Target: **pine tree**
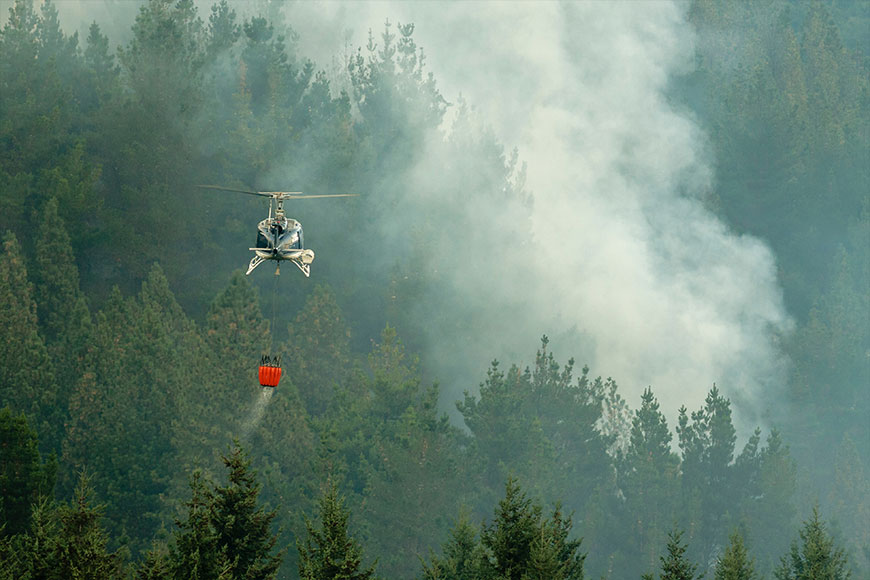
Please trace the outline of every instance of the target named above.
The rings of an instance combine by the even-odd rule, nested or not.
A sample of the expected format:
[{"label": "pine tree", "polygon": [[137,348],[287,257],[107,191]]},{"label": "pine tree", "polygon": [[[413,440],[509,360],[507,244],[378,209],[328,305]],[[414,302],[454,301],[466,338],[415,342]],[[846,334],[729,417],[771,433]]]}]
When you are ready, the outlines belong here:
[{"label": "pine tree", "polygon": [[[533,369],[522,370],[514,365],[506,372],[500,369],[498,361],[494,361],[476,398],[468,392],[457,406],[473,436],[471,453],[482,468],[484,489],[494,490],[510,475],[522,477],[529,487],[552,501],[561,497],[569,508],[579,511],[585,510],[593,491],[604,485],[611,462],[606,451],[612,440],[605,439],[595,426],[602,415],[602,400],[610,382],[589,378],[589,368],[584,368],[580,377],[573,378],[574,361],[570,360],[563,368],[547,350],[548,340],[545,335]],[[565,489],[586,490],[564,498]]]},{"label": "pine tree", "polygon": [[127,578],[123,553],[109,551],[108,546],[109,538],[101,524],[102,507],[93,505],[93,491],[87,476],[82,472],[71,502],[56,504],[43,499],[33,507],[30,527],[26,533],[18,537],[16,548],[16,577],[46,580],[121,580]]},{"label": "pine tree", "polygon": [[79,287],[79,275],[69,237],[63,221],[58,214],[58,201],[53,197],[45,204],[40,221],[51,235],[39,236],[36,241],[36,267],[33,274],[36,303],[40,326],[50,355],[57,370],[58,398],[62,411],[66,416],[69,396],[84,370],[84,362],[87,346],[91,341],[92,323],[86,300]]},{"label": "pine tree", "polygon": [[640,408],[635,411],[631,426],[629,443],[625,450],[618,453],[616,458],[617,484],[625,497],[624,512],[633,532],[630,536],[636,541],[637,555],[625,560],[636,560],[636,566],[642,570],[652,568],[657,561],[659,547],[666,539],[666,527],[675,517],[679,459],[671,450],[670,444],[672,437],[665,418],[650,387],[642,395]]},{"label": "pine tree", "polygon": [[[226,561],[225,554],[219,551],[217,543],[217,535],[212,523],[214,496],[200,470],[195,470],[190,479],[191,498],[183,504],[187,507],[186,520],[176,520],[177,529],[174,534],[174,544],[170,549],[169,558],[169,567],[171,571],[171,577],[176,579],[205,580],[217,577],[222,564]],[[157,565],[156,556],[151,556],[151,561]],[[154,569],[152,564],[148,569]]]},{"label": "pine tree", "polygon": [[[190,481],[191,499],[186,502],[187,518],[176,522],[178,529],[174,535],[175,541],[170,550],[168,561],[171,577],[177,580],[239,579],[268,580],[275,578],[284,553],[273,553],[278,538],[270,529],[277,513],[259,505],[259,494],[261,488],[246,453],[236,443],[228,455],[221,456],[228,473],[227,485],[212,487],[199,470],[194,471]],[[147,568],[162,573],[159,557],[153,557],[154,564]]]},{"label": "pine tree", "polygon": [[443,556],[439,557],[430,553],[429,563],[423,562],[423,580],[477,580],[481,577],[484,552],[478,538],[478,528],[470,521],[468,513],[464,508],[454,526],[450,531],[448,539],[442,548]]},{"label": "pine tree", "polygon": [[121,554],[108,551],[107,547],[109,539],[100,522],[102,513],[102,507],[92,505],[93,499],[93,490],[87,477],[83,472],[72,501],[69,505],[61,504],[57,510],[58,532],[56,543],[55,567],[59,574],[55,578],[80,578],[84,580],[104,580],[121,579],[126,577]]},{"label": "pine tree", "polygon": [[[210,396],[206,399],[193,398],[190,419],[191,427],[202,442],[196,452],[222,448],[227,440],[239,435],[248,409],[240,401],[247,403],[261,394],[261,388],[257,382],[256,365],[261,355],[266,352],[269,344],[269,323],[262,316],[256,291],[242,271],[235,271],[225,288],[214,298],[207,314],[204,334],[205,356],[208,362],[208,373],[204,377],[209,385]],[[283,380],[279,388],[283,391],[287,389],[289,381]]]},{"label": "pine tree", "polygon": [[[686,556],[687,546],[682,541],[683,531],[672,530],[668,535],[667,550],[667,555],[660,557],[661,565],[661,572],[659,576],[659,580],[692,580],[702,578],[703,574],[695,576],[697,565],[690,562]],[[653,580],[652,573],[644,576],[645,579]]]},{"label": "pine tree", "polygon": [[0,400],[12,407],[13,411],[26,413],[32,425],[41,435],[43,449],[56,449],[60,442],[62,419],[56,404],[56,387],[54,370],[44,342],[38,331],[37,311],[19,243],[13,234],[7,233],[3,239],[3,251],[0,255]]},{"label": "pine tree", "polygon": [[[95,485],[99,495],[106,501],[111,533],[116,536],[127,535],[134,555],[148,547],[163,519],[166,506],[163,498],[172,490],[183,486],[183,475],[171,466],[181,459],[187,459],[197,450],[190,423],[194,402],[202,398],[198,387],[202,377],[207,377],[200,337],[174,297],[160,267],[155,265],[144,282],[137,299],[124,299],[116,289],[98,315],[93,347],[87,359],[87,369],[70,400],[70,424],[64,450],[64,463],[75,468],[87,467],[95,473]],[[114,483],[122,478],[128,483],[122,487]]]},{"label": "pine tree", "polygon": [[283,559],[283,552],[273,553],[277,540],[277,535],[272,533],[271,526],[277,514],[275,510],[268,511],[257,503],[261,487],[247,455],[236,442],[230,453],[221,457],[228,471],[228,484],[215,488],[211,510],[212,524],[215,531],[218,550],[225,555],[232,577],[253,580],[267,580],[275,577]]},{"label": "pine tree", "polygon": [[339,495],[337,485],[331,482],[319,500],[320,514],[320,524],[317,528],[311,521],[305,520],[308,535],[304,543],[297,540],[297,548],[299,552],[299,572],[301,580],[366,580],[375,578],[375,565],[363,567],[363,550],[359,543],[349,535],[348,524],[350,513],[344,506],[344,498]]},{"label": "pine tree", "polygon": [[[437,391],[432,390],[422,404],[406,410],[398,421],[391,423],[389,432],[377,435],[371,442],[371,451],[366,475],[365,504],[360,513],[371,535],[367,548],[379,554],[379,571],[386,577],[409,577],[417,571],[416,562],[407,558],[406,554],[420,554],[443,538],[448,528],[443,514],[458,510],[460,498],[467,487],[463,477],[462,457],[457,451],[459,433],[448,423],[447,416],[437,417]],[[429,523],[421,529],[420,523],[424,521]]]},{"label": "pine tree", "polygon": [[317,285],[308,297],[305,304],[289,328],[289,339],[286,347],[288,366],[294,369],[293,379],[309,413],[314,416],[322,414],[331,400],[335,389],[346,380],[350,361],[350,331],[332,292],[327,286]]},{"label": "pine tree", "polygon": [[559,580],[583,580],[585,554],[580,554],[581,539],[568,540],[572,525],[571,517],[564,518],[558,505],[549,519],[541,521],[538,532],[533,540],[529,561],[522,579]]},{"label": "pine tree", "polygon": [[741,519],[745,522],[753,537],[765,539],[755,545],[755,556],[761,570],[769,570],[774,568],[783,552],[788,549],[789,538],[781,531],[794,528],[796,521],[794,501],[797,467],[779,432],[775,428],[768,435],[765,447],[759,450],[755,463],[752,467],[753,475],[741,484],[745,488]]},{"label": "pine tree", "polygon": [[730,542],[723,555],[718,558],[715,569],[714,580],[753,580],[757,578],[754,567],[754,560],[750,558],[744,544],[743,537],[739,532],[734,532],[730,538]]},{"label": "pine tree", "polygon": [[781,565],[775,571],[775,577],[779,580],[846,580],[851,578],[851,572],[849,568],[848,559],[843,549],[836,546],[834,540],[827,531],[824,523],[821,519],[818,506],[814,506],[811,519],[806,521],[799,532],[800,542],[794,541],[789,553],[781,558]]},{"label": "pine tree", "polygon": [[144,557],[137,567],[135,574],[135,580],[169,580],[172,578],[170,557],[164,545],[155,543],[146,553]]},{"label": "pine tree", "polygon": [[43,498],[33,508],[30,529],[18,546],[19,572],[25,572],[22,576],[49,580],[57,572],[56,557],[58,537],[57,524],[57,505]]},{"label": "pine tree", "polygon": [[687,525],[698,526],[698,532],[693,534],[693,540],[698,546],[697,552],[705,559],[712,553],[716,544],[723,539],[739,503],[739,489],[734,480],[735,474],[733,463],[736,435],[731,419],[730,401],[722,395],[714,383],[706,398],[704,407],[691,414],[691,425],[688,420],[685,407],[680,409],[677,430],[682,457],[682,482],[683,504],[687,512]]},{"label": "pine tree", "polygon": [[57,465],[53,455],[48,462],[43,463],[40,458],[37,433],[28,426],[26,416],[13,414],[8,406],[0,410],[0,535],[11,535],[24,532],[29,528],[31,513],[40,497],[50,497],[53,492]]},{"label": "pine tree", "polygon": [[498,503],[492,523],[484,526],[481,535],[481,543],[487,550],[490,555],[486,567],[494,576],[511,580],[520,580],[527,568],[531,555],[532,545],[540,529],[541,508],[533,503],[522,490],[516,480],[508,478],[505,488],[505,497]]}]

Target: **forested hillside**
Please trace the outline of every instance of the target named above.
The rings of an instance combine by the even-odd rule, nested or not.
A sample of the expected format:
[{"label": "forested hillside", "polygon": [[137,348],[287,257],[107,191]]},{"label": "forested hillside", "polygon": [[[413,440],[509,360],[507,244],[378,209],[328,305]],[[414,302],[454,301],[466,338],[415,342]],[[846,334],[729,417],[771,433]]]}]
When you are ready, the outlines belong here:
[{"label": "forested hillside", "polygon": [[[744,398],[738,376],[715,376],[679,389],[683,404],[672,417],[661,404],[657,384],[626,387],[612,369],[586,367],[590,329],[555,329],[517,338],[539,347],[513,357],[487,341],[492,335],[526,332],[529,265],[539,249],[529,231],[539,193],[529,188],[522,143],[506,145],[484,121],[486,104],[443,95],[414,33],[428,24],[386,20],[363,46],[346,47],[339,65],[312,61],[298,46],[298,26],[276,3],[199,5],[191,0],[144,0],[123,38],[109,38],[95,21],[84,35],[69,29],[53,1],[13,0],[0,35],[0,578],[368,578],[481,579],[682,578],[859,578],[870,573],[870,49],[868,3],[691,1],[684,22],[696,39],[692,66],[667,82],[667,101],[701,128],[715,174],[702,206],[742,240],[761,240],[772,253],[785,307],[793,321],[768,333],[785,370],[762,398]],[[242,273],[267,206],[261,201],[196,185],[359,194],[355,199],[296,201],[287,211],[305,223],[305,244],[318,252],[309,279],[287,265],[276,278],[268,262],[248,277]],[[274,392],[257,384],[257,362],[267,352],[280,355],[285,376]],[[510,280],[497,299],[471,285]],[[749,416],[759,427],[742,433],[735,415],[755,404]],[[800,575],[822,561],[823,575]],[[466,389],[459,398],[439,381]],[[625,312],[603,312],[623,325]]]}]

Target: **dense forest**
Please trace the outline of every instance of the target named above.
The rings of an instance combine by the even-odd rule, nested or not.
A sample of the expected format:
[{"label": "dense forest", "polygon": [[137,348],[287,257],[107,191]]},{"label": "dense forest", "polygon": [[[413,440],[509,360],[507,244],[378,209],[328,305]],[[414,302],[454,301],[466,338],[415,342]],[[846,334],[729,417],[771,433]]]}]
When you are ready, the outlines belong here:
[{"label": "dense forest", "polygon": [[[520,338],[532,348],[520,354],[498,350],[487,337],[525,331],[524,275],[536,249],[527,224],[543,192],[531,190],[522,143],[506,145],[482,119],[487,105],[443,95],[410,23],[388,20],[359,47],[336,46],[334,63],[315,62],[300,51],[298,23],[275,2],[199,4],[189,0],[143,0],[125,32],[112,39],[95,21],[83,35],[66,27],[53,1],[13,0],[0,36],[0,579],[74,578],[201,579],[333,578],[512,579],[837,579],[870,575],[870,52],[870,6],[865,2],[691,0],[680,11],[696,42],[690,65],[668,79],[662,99],[701,127],[715,176],[697,203],[743,240],[760,240],[770,250],[789,323],[769,332],[770,343],[787,363],[765,397],[747,400],[728,374],[682,387],[683,403],[671,416],[655,383],[626,389],[619,374],[560,355],[586,356],[591,331],[548,330]],[[288,209],[305,223],[306,245],[318,251],[310,279],[289,267],[273,277],[269,263],[244,276],[256,225],[268,208],[257,200],[197,188],[197,184],[361,195],[347,200],[300,201]],[[281,355],[285,376],[276,390],[259,387],[256,366],[264,352]],[[468,291],[463,281],[510,280],[501,298]]]}]

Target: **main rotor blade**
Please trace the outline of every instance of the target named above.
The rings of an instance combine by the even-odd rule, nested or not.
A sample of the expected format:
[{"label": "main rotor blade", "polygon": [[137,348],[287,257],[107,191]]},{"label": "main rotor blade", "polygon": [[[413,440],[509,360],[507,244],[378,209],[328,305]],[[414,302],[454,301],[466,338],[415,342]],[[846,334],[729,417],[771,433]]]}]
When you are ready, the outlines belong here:
[{"label": "main rotor blade", "polygon": [[261,192],[246,190],[237,189],[213,185],[198,185],[197,187],[205,189],[209,189],[232,192],[245,194],[266,197],[274,197],[269,193],[265,192]]},{"label": "main rotor blade", "polygon": [[351,197],[360,195],[358,194],[303,194],[300,192],[260,192],[265,194],[282,196],[286,200],[322,198],[341,197]]},{"label": "main rotor blade", "polygon": [[199,188],[209,189],[239,193],[264,197],[277,198],[275,199],[283,198],[284,200],[293,199],[307,199],[318,198],[341,197],[351,197],[360,195],[358,194],[311,194],[307,195],[300,192],[264,191],[258,191],[244,190],[214,185],[198,185]]}]

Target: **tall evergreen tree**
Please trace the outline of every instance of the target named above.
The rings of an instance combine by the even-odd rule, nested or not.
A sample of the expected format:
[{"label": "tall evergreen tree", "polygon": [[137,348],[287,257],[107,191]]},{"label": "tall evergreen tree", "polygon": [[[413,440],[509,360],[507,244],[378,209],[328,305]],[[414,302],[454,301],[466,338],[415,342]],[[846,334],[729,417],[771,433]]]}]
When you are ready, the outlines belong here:
[{"label": "tall evergreen tree", "polygon": [[122,552],[108,550],[109,538],[101,524],[102,507],[93,505],[93,489],[90,485],[88,477],[82,473],[72,499],[69,503],[54,504],[44,500],[34,506],[30,527],[27,534],[21,536],[17,546],[17,577],[47,580],[121,580],[127,577]]},{"label": "tall evergreen tree", "polygon": [[514,479],[510,478],[506,482],[504,498],[499,501],[491,524],[485,525],[481,533],[481,543],[487,550],[490,556],[487,561],[486,567],[489,573],[495,577],[511,580],[520,580],[528,567],[532,551],[532,546],[538,532],[541,519],[541,508],[532,502]]},{"label": "tall evergreen tree", "polygon": [[143,558],[139,563],[136,569],[135,576],[135,580],[169,580],[172,578],[171,567],[171,561],[164,545],[155,543],[145,554]]},{"label": "tall evergreen tree", "polygon": [[[556,362],[553,355],[547,350],[548,338],[543,337],[534,368],[521,371],[516,365],[504,373],[496,360],[488,371],[486,380],[480,387],[479,398],[468,393],[457,406],[473,436],[472,452],[482,471],[484,489],[493,490],[510,474],[521,476],[528,486],[549,501],[564,499],[566,506],[584,514],[592,494],[609,483],[610,459],[606,452],[610,442],[595,427],[602,414],[602,400],[609,381],[589,378],[589,368],[584,368],[580,377],[573,378],[573,360],[563,367]],[[575,494],[563,497],[566,489],[578,490]]]},{"label": "tall evergreen tree", "polygon": [[91,342],[92,324],[87,302],[79,286],[79,274],[65,224],[58,214],[58,201],[54,197],[46,203],[40,220],[50,235],[39,236],[36,241],[36,266],[33,273],[35,296],[40,325],[50,355],[57,370],[58,402],[66,416],[69,395],[84,371],[84,362],[87,346]]},{"label": "tall evergreen tree", "polygon": [[[190,413],[190,425],[199,442],[192,456],[215,468],[221,464],[218,457],[211,457],[213,450],[221,448],[234,437],[242,436],[249,410],[247,404],[261,395],[261,388],[257,380],[257,362],[262,354],[267,352],[270,341],[268,321],[263,318],[256,290],[242,272],[235,271],[226,286],[213,300],[207,314],[203,335],[204,356],[208,363],[208,371],[203,376],[203,387],[209,390],[209,398],[192,398]],[[288,390],[288,380],[284,380],[279,388],[284,392]]]},{"label": "tall evergreen tree", "polygon": [[[480,535],[481,554],[478,550],[465,548],[464,556],[475,569],[480,569],[475,578],[488,578],[526,580],[530,579],[583,580],[585,555],[580,552],[581,539],[568,539],[572,528],[572,519],[563,515],[560,506],[556,507],[549,518],[544,518],[541,506],[529,499],[514,479],[509,478],[505,486],[505,496],[497,504],[492,523],[483,525]],[[468,532],[464,531],[464,541],[469,542]],[[439,569],[429,568],[433,572]]]},{"label": "tall evergreen tree", "polygon": [[306,519],[307,537],[304,542],[296,540],[299,553],[299,575],[302,580],[366,580],[376,578],[374,564],[369,567],[363,566],[363,550],[358,541],[349,535],[348,525],[350,513],[344,506],[344,498],[340,496],[336,484],[331,481],[319,500],[320,522],[319,526]]},{"label": "tall evergreen tree", "polygon": [[93,505],[93,490],[87,477],[83,473],[70,505],[62,504],[57,508],[58,533],[55,558],[56,578],[80,578],[84,580],[109,580],[126,578],[122,553],[108,551],[109,537],[101,525],[102,507]]},{"label": "tall evergreen tree", "polygon": [[179,580],[235,579],[267,580],[275,578],[283,556],[282,552],[274,553],[278,534],[273,534],[271,527],[276,515],[276,511],[267,511],[259,502],[260,484],[245,452],[236,443],[229,454],[221,456],[228,473],[228,481],[226,485],[212,487],[199,470],[195,471],[190,482],[191,498],[187,503],[187,519],[177,521],[178,529],[175,534],[175,544],[170,549],[169,560],[172,578]]},{"label": "tall evergreen tree", "polygon": [[272,533],[271,526],[277,514],[275,510],[268,511],[257,503],[262,485],[256,480],[256,473],[252,470],[250,460],[245,452],[236,443],[230,453],[221,457],[228,472],[228,484],[215,488],[211,514],[218,550],[225,554],[233,578],[243,578],[253,580],[267,580],[275,577],[283,557],[283,552],[273,553],[277,542],[277,534]]},{"label": "tall evergreen tree", "polygon": [[289,339],[286,347],[288,367],[294,369],[293,380],[309,413],[315,416],[322,414],[326,409],[335,388],[347,379],[350,363],[350,330],[330,288],[323,285],[317,285],[307,299],[305,304],[289,328]]},{"label": "tall evergreen tree", "polygon": [[[186,519],[176,521],[177,529],[174,533],[174,542],[167,559],[171,577],[177,579],[204,580],[218,577],[220,572],[227,563],[226,554],[218,549],[217,534],[213,526],[214,494],[204,479],[201,471],[195,470],[190,479],[191,498],[183,504],[187,507]],[[162,558],[157,554],[146,557],[147,568],[141,567],[139,571],[143,573],[148,569],[153,570],[159,566]]]},{"label": "tall evergreen tree", "polygon": [[714,575],[714,580],[753,580],[758,577],[755,572],[754,561],[750,557],[744,544],[743,537],[739,532],[733,532],[730,538],[730,542],[724,553],[717,560]]},{"label": "tall evergreen tree", "polygon": [[53,495],[57,464],[53,454],[46,463],[41,460],[38,445],[37,433],[30,428],[24,415],[13,414],[8,406],[0,409],[0,498],[0,535],[11,535],[24,532],[30,527],[30,516],[40,497],[47,498]]},{"label": "tall evergreen tree", "polygon": [[674,520],[676,508],[679,460],[670,447],[672,436],[652,389],[648,387],[642,395],[640,408],[635,411],[632,421],[629,442],[625,450],[618,453],[616,458],[617,484],[625,499],[623,507],[625,515],[624,521],[629,522],[632,530],[631,538],[636,540],[635,555],[623,559],[634,561],[639,569],[633,569],[632,573],[653,567],[657,561],[659,546],[666,541],[666,527]]},{"label": "tall evergreen tree", "polygon": [[443,557],[430,554],[429,562],[423,562],[423,580],[480,580],[482,573],[482,569],[485,553],[478,539],[479,528],[471,522],[467,510],[463,509],[442,548]]},{"label": "tall evergreen tree", "polygon": [[[660,557],[661,565],[661,572],[659,576],[659,580],[693,580],[702,578],[703,574],[696,576],[695,572],[698,566],[690,561],[686,556],[687,546],[682,539],[683,531],[672,530],[668,535],[667,550],[667,554]],[[643,580],[653,580],[653,574],[645,574]]]},{"label": "tall evergreen tree", "polygon": [[794,541],[788,554],[782,557],[781,564],[774,573],[777,580],[845,580],[851,577],[851,572],[845,551],[836,545],[820,516],[819,509],[815,505],[810,519],[805,521],[799,533],[800,542]]},{"label": "tall evergreen tree", "polygon": [[[71,399],[69,435],[65,443],[64,458],[69,470],[86,466],[95,473],[95,488],[106,501],[112,535],[129,537],[134,554],[148,546],[165,516],[166,505],[163,498],[170,490],[182,487],[183,474],[170,466],[193,455],[196,447],[190,424],[194,400],[201,396],[197,386],[206,374],[200,336],[174,298],[162,269],[155,265],[144,282],[137,299],[126,299],[116,290],[97,317],[94,346],[87,360],[88,368]],[[119,478],[125,478],[126,486],[115,485]]]},{"label": "tall evergreen tree", "polygon": [[686,514],[686,525],[695,530],[692,538],[702,559],[706,559],[712,554],[716,545],[725,541],[728,527],[736,515],[736,508],[739,504],[740,489],[735,487],[733,466],[736,431],[732,424],[730,403],[714,384],[706,397],[704,407],[691,414],[692,423],[689,422],[685,407],[680,409],[677,430],[682,457],[681,471],[683,504]]},{"label": "tall evergreen tree", "polygon": [[794,499],[797,487],[797,466],[779,432],[774,429],[768,435],[765,446],[759,451],[752,467],[753,475],[738,483],[744,490],[742,518],[752,536],[763,540],[755,543],[755,554],[760,570],[770,570],[775,567],[781,555],[788,547],[788,538],[781,530],[793,529],[796,522]]},{"label": "tall evergreen tree", "polygon": [[36,306],[20,246],[14,234],[7,232],[3,239],[3,251],[0,255],[0,400],[11,406],[14,411],[26,413],[32,425],[41,435],[43,449],[56,449],[60,442],[62,427],[62,416],[57,407],[57,393],[54,369],[43,339],[38,330]]}]

